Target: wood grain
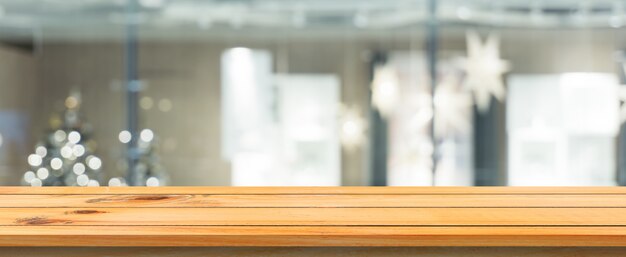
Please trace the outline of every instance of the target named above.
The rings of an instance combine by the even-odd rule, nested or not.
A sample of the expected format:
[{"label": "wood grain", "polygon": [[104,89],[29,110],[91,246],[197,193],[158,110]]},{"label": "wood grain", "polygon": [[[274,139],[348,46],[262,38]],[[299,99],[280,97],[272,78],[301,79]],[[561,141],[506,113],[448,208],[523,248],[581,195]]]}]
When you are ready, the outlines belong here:
[{"label": "wood grain", "polygon": [[149,208],[93,208],[89,209],[69,208],[0,208],[0,225],[73,225],[150,226],[301,226],[581,226],[626,226],[626,208]]},{"label": "wood grain", "polygon": [[14,187],[0,187],[0,194],[37,194],[42,195],[75,194],[119,194],[123,195],[132,194],[216,194],[259,195],[294,194],[302,195],[307,194],[329,194],[333,195],[348,194],[382,195],[393,194],[424,194],[428,195],[439,194],[463,194],[474,195],[497,194],[512,195],[510,194],[563,195],[626,194],[626,187],[468,187],[345,187],[162,187],[158,188],[134,187]]},{"label": "wood grain", "polygon": [[625,246],[624,239],[626,232],[623,227],[449,227],[409,227],[401,226],[379,227],[350,227],[344,226],[334,227],[298,226],[246,226],[242,227],[224,226],[209,227],[203,226],[67,226],[25,226],[16,231],[14,227],[1,226],[0,231],[11,231],[11,236],[0,236],[0,245],[7,246],[169,246],[191,247],[206,246],[356,246],[364,247],[369,246],[482,246],[592,246]]},{"label": "wood grain", "polygon": [[150,248],[140,247],[131,247],[117,248],[107,247],[103,248],[85,247],[52,247],[18,248],[11,247],[2,249],[2,256],[37,257],[43,256],[52,257],[109,257],[113,256],[124,257],[228,257],[236,256],[241,257],[369,257],[496,257],[510,256],[519,257],[623,257],[626,249],[614,247],[602,248],[597,247],[591,248],[549,248],[545,247],[537,248],[496,248],[476,247],[472,248],[440,247],[326,247],[319,248],[303,247],[262,248],[256,247],[196,247],[188,248],[154,247]]},{"label": "wood grain", "polygon": [[402,194],[360,195],[338,194],[315,195],[311,194],[303,195],[291,194],[269,195],[177,194],[130,194],[124,195],[114,194],[108,195],[90,194],[25,195],[21,194],[0,194],[0,208],[13,207],[43,207],[47,208],[76,207],[86,208],[105,207],[113,208],[186,207],[192,208],[223,207],[287,207],[296,208],[327,207],[347,208],[354,207],[368,207],[394,208],[413,207],[427,208],[442,207],[448,208],[457,207],[493,207],[498,208],[509,207],[513,208],[518,207],[530,208],[541,207],[561,208],[566,207],[626,207],[626,194],[598,195],[541,195],[533,194],[525,195],[519,194],[515,196],[515,201],[511,201],[511,195],[469,195],[461,194],[427,195],[423,194],[413,195]]},{"label": "wood grain", "polygon": [[240,188],[180,187],[168,188],[45,188],[0,187],[0,246],[360,246],[621,246],[626,246],[626,190],[619,188],[446,188],[377,187],[373,188]]}]

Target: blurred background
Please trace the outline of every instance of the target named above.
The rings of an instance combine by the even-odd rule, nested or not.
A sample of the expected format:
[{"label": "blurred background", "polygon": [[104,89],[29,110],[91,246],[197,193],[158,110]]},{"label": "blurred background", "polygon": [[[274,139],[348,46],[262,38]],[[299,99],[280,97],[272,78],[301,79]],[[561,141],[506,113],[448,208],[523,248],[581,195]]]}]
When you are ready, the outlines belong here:
[{"label": "blurred background", "polygon": [[384,185],[449,186],[616,186],[626,184],[626,140],[622,124],[626,118],[626,63],[626,0],[204,0],[0,0],[0,185],[57,186],[165,186],[351,186]]}]

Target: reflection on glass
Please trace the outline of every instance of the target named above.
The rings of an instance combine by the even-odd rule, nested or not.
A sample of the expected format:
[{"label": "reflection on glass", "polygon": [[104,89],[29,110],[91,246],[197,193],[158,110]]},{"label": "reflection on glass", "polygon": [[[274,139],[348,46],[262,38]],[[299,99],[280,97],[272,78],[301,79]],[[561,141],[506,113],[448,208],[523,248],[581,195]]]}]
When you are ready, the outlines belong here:
[{"label": "reflection on glass", "polygon": [[121,186],[137,182],[126,173],[138,172],[139,185],[357,185],[626,185],[626,141],[621,124],[626,120],[625,92],[626,2],[578,0],[488,1],[437,0],[437,13],[430,13],[425,0],[379,0],[301,1],[255,0],[245,1],[101,0],[79,1],[0,0],[0,185],[33,185]]},{"label": "reflection on glass", "polygon": [[567,73],[550,75],[516,75],[509,78],[508,112],[507,127],[509,138],[509,184],[522,186],[539,185],[588,185],[605,186],[616,185],[615,177],[616,149],[614,144],[619,128],[619,100],[616,96],[618,88],[617,78],[612,74],[590,73]]}]

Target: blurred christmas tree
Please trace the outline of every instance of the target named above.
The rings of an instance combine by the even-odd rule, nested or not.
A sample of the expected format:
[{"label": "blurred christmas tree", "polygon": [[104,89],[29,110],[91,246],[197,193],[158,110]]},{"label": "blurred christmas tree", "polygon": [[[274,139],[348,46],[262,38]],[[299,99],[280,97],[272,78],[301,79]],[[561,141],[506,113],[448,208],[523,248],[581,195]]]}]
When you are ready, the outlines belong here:
[{"label": "blurred christmas tree", "polygon": [[99,186],[102,175],[100,171],[102,164],[101,159],[93,154],[96,148],[96,143],[91,138],[92,126],[82,121],[79,111],[81,103],[81,96],[78,91],[74,91],[65,100],[65,111],[60,115],[53,116],[50,120],[50,129],[41,141],[35,146],[35,153],[29,155],[27,161],[31,168],[23,177],[23,184],[34,186]]},{"label": "blurred christmas tree", "polygon": [[[168,179],[166,171],[160,162],[160,157],[158,153],[158,143],[153,131],[149,129],[143,129],[139,134],[136,147],[130,147],[126,155],[136,155],[132,156],[136,161],[133,168],[129,168],[128,160],[124,159],[118,163],[118,168],[134,177],[135,184],[132,186],[163,186],[167,185]],[[125,130],[119,133],[119,141],[127,145],[131,142],[132,136],[130,132]],[[110,178],[108,185],[111,186],[127,186],[126,179],[119,177]]]}]

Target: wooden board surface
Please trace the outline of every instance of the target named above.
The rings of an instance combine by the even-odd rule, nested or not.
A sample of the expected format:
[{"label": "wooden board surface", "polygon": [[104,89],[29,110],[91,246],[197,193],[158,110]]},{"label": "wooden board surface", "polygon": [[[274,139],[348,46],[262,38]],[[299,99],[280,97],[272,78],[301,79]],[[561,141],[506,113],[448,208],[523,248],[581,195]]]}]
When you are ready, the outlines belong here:
[{"label": "wooden board surface", "polygon": [[428,195],[437,194],[468,194],[472,195],[497,194],[507,195],[511,194],[568,195],[613,194],[626,194],[626,187],[468,187],[346,187],[161,187],[157,190],[153,188],[137,187],[14,187],[0,187],[0,194],[70,194],[120,194],[124,195],[131,194],[221,194],[254,195],[295,194],[301,195],[310,194],[330,194],[334,195],[347,194],[353,195],[392,194],[424,194]]},{"label": "wooden board surface", "polygon": [[391,187],[354,187],[336,188],[313,187],[291,188],[185,187],[144,188],[48,188],[0,187],[0,246],[626,246],[626,190],[622,188],[527,188]]},{"label": "wooden board surface", "polygon": [[603,248],[599,247],[587,248],[553,248],[549,247],[531,248],[510,248],[476,247],[472,248],[448,247],[414,247],[410,248],[388,247],[282,247],[278,248],[240,247],[195,247],[183,248],[161,247],[127,247],[123,248],[111,247],[100,248],[96,247],[47,247],[17,248],[11,247],[2,249],[0,256],[39,257],[43,256],[50,257],[113,257],[206,257],[510,257],[623,257],[626,252],[626,248],[614,247]]}]

